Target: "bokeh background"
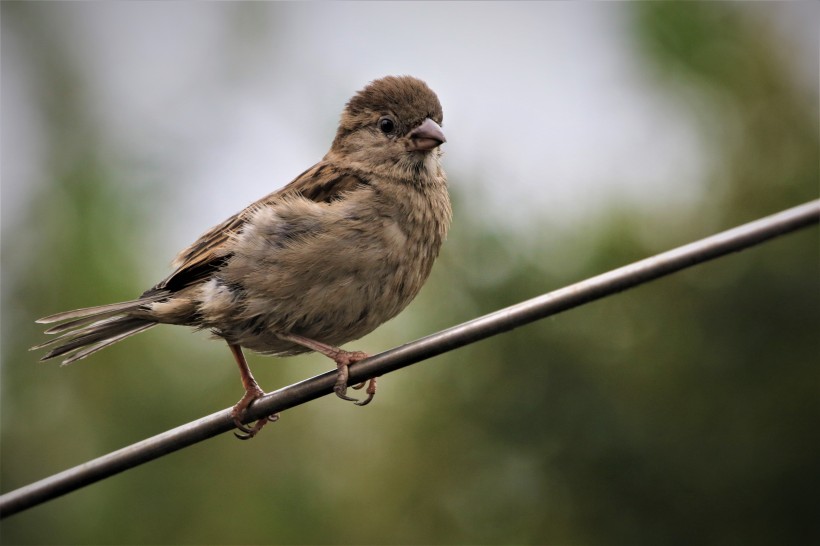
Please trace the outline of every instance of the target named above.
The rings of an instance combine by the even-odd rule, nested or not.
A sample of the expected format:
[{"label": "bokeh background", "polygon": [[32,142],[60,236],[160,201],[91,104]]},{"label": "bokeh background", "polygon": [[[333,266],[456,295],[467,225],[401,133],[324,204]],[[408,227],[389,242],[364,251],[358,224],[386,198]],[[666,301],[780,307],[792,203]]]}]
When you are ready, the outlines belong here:
[{"label": "bokeh background", "polygon": [[[387,74],[413,74],[426,80],[442,99],[455,224],[431,279],[408,311],[350,347],[376,352],[567,284],[818,196],[818,3],[42,3],[2,2],[2,488],[3,493],[235,403],[242,391],[227,347],[183,328],[157,328],[65,369],[26,350],[43,338],[34,319],[60,310],[130,299],[168,273],[171,257],[206,229],[292,178],[325,154],[344,102],[368,81]],[[0,529],[3,544],[789,544],[817,542],[817,505],[820,488],[820,302],[818,229],[811,228],[385,376],[374,404],[362,409],[329,397],[290,411],[250,443],[224,435],[9,518]],[[330,369],[326,360],[312,356],[281,359],[250,357],[260,385],[271,390]]]}]

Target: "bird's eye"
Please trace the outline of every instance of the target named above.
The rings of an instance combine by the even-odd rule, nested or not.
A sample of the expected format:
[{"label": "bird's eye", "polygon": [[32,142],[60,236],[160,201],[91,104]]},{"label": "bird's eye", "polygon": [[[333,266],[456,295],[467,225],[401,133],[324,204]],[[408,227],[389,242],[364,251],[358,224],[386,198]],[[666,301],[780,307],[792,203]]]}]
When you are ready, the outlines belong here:
[{"label": "bird's eye", "polygon": [[379,129],[385,134],[391,134],[395,129],[395,123],[391,117],[387,116],[384,116],[379,119],[378,124]]}]

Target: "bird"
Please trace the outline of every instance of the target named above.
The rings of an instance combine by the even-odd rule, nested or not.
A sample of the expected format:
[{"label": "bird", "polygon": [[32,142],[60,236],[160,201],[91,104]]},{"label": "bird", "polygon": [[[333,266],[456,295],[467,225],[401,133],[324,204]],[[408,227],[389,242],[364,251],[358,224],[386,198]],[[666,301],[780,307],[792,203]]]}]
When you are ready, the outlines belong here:
[{"label": "bird", "polygon": [[362,337],[402,311],[416,296],[428,277],[449,230],[452,212],[445,171],[442,166],[443,112],[438,97],[425,82],[412,76],[388,76],[369,82],[346,103],[329,150],[321,160],[281,188],[260,199],[209,230],[176,256],[169,275],[133,300],[61,312],[36,320],[42,324],[55,324],[44,333],[57,336],[31,349],[51,348],[40,360],[64,357],[63,366],[85,358],[113,344],[160,324],[181,325],[211,332],[214,338],[226,341],[240,372],[244,394],[230,411],[240,439],[253,438],[265,424],[279,418],[276,414],[259,419],[251,426],[244,425],[246,410],[265,393],[254,379],[242,349],[281,357],[318,351],[336,362],[337,376],[333,391],[338,397],[362,405],[370,403],[376,392],[376,377],[368,380],[363,401],[347,396],[348,366],[369,356],[364,352],[343,350],[338,346]]}]

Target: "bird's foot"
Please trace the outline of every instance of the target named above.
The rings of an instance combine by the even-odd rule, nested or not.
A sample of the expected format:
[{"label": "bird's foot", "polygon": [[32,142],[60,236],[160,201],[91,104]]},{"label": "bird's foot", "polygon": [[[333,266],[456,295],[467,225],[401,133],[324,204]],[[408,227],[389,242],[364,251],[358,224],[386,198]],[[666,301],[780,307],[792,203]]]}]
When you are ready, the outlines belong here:
[{"label": "bird's foot", "polygon": [[366,382],[360,383],[356,385],[352,386],[352,388],[357,390],[362,389],[366,384],[367,386],[365,393],[369,396],[364,400],[355,402],[356,405],[363,406],[368,404],[373,398],[376,392],[376,379],[375,377]]},{"label": "bird's foot", "polygon": [[[361,400],[347,396],[347,391],[349,374],[348,369],[349,365],[368,358],[368,354],[359,351],[351,352],[340,349],[336,349],[332,354],[325,354],[334,360],[337,366],[337,380],[334,386],[334,391],[338,397],[348,401],[352,401],[357,405],[362,406],[367,405],[374,397],[376,390],[376,382],[375,378],[371,379],[367,382],[368,386],[366,392],[368,396],[365,400]],[[361,383],[352,387],[355,389],[359,389],[363,387],[365,383]]]},{"label": "bird's foot", "polygon": [[[332,359],[336,363],[338,375],[333,390],[338,397],[353,402],[357,405],[364,406],[371,402],[376,392],[376,377],[368,380],[366,392],[367,398],[360,400],[347,396],[347,391],[349,375],[348,366],[354,363],[366,359],[369,355],[360,351],[348,351],[294,334],[278,334],[281,338],[320,353]],[[364,382],[352,387],[360,390],[365,384]]]},{"label": "bird's foot", "polygon": [[265,394],[259,387],[247,390],[243,396],[232,409],[231,416],[236,426],[242,433],[233,432],[239,440],[247,440],[253,438],[268,422],[274,422],[280,418],[278,413],[262,418],[256,421],[253,426],[249,427],[243,423],[246,411],[255,400],[265,395]]}]

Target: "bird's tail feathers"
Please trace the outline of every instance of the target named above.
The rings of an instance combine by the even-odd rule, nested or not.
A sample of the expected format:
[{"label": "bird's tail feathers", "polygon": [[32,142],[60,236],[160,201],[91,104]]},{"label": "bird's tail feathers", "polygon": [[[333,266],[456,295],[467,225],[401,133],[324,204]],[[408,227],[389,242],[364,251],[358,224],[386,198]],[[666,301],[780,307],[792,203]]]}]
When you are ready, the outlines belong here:
[{"label": "bird's tail feathers", "polygon": [[[167,292],[160,292],[148,296],[144,296],[137,299],[109,304],[72,310],[58,313],[38,319],[35,322],[42,324],[48,324],[65,321],[71,319],[83,319],[93,317],[108,316],[133,310],[146,304],[151,303],[167,298],[168,296]],[[55,327],[51,330],[60,331],[55,329],[60,327]]]},{"label": "bird's tail feathers", "polygon": [[45,334],[60,334],[54,338],[29,349],[36,350],[52,345],[59,344],[40,359],[42,361],[65,355],[62,365],[66,365],[86,357],[110,345],[155,326],[157,322],[147,318],[134,316],[129,313],[145,305],[165,298],[168,294],[156,294],[135,300],[69,311],[56,314],[37,320],[38,323],[50,323],[68,321],[45,330]]}]

